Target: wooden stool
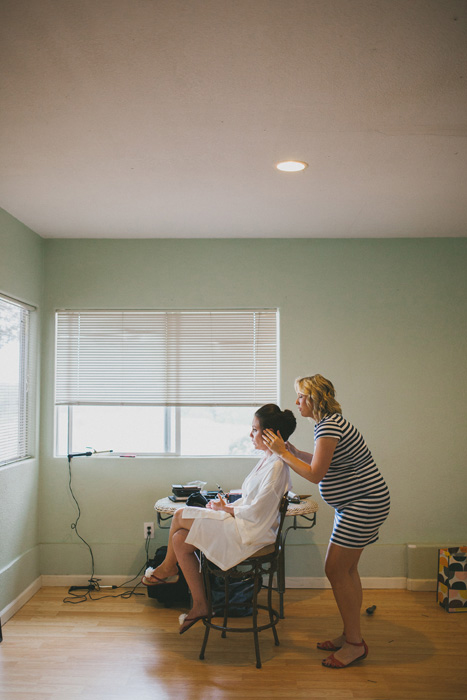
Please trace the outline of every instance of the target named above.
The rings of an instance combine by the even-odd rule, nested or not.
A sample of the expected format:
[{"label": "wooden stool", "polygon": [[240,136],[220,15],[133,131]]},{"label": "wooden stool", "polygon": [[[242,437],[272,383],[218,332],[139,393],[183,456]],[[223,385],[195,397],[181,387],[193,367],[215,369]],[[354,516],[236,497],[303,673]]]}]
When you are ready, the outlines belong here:
[{"label": "wooden stool", "polygon": [[[281,501],[279,512],[280,520],[275,543],[267,546],[229,570],[225,571],[220,569],[202,555],[201,562],[209,608],[207,618],[203,620],[206,630],[199,658],[203,660],[209,635],[211,629],[221,630],[221,637],[226,637],[226,632],[239,633],[253,632],[256,659],[256,667],[261,669],[261,662],[259,646],[259,631],[271,628],[274,636],[275,645],[279,646],[279,642],[276,626],[280,618],[279,612],[272,607],[273,578],[278,569],[281,550],[281,532],[288,505],[287,497],[285,494]],[[230,581],[249,580],[254,582],[252,602],[243,603],[244,607],[252,608],[252,624],[248,626],[234,627],[228,626],[229,588],[229,582]],[[223,608],[223,625],[215,624],[212,620],[213,613],[211,587],[211,579],[212,575],[224,579],[225,598]],[[260,605],[257,600],[259,592],[263,586],[263,578],[266,574],[268,576],[267,591],[267,605]],[[269,622],[258,626],[258,610],[264,610],[268,612]]]}]

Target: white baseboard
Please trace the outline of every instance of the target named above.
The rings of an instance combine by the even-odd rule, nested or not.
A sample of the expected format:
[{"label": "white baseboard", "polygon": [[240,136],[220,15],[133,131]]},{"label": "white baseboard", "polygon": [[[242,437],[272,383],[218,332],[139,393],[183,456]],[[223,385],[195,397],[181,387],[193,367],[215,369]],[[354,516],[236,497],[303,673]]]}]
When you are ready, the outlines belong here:
[{"label": "white baseboard", "polygon": [[[362,577],[362,587],[365,589],[405,589],[408,587],[406,577]],[[323,577],[285,577],[286,588],[298,588],[321,589],[327,589],[331,587],[327,578]],[[411,590],[432,590],[423,588],[419,589],[412,588]]]},{"label": "white baseboard", "polygon": [[[404,589],[416,591],[436,591],[436,579],[408,579],[404,577],[361,577],[363,589]],[[52,587],[56,586],[67,587],[74,585],[87,585],[89,576],[81,575],[42,575],[40,585]],[[286,577],[286,588],[329,589],[330,585],[327,577]],[[101,586],[115,585],[119,586],[129,581],[128,576],[122,575],[103,575],[97,577]],[[126,586],[131,588],[138,583],[140,579],[136,579]]]},{"label": "white baseboard", "polygon": [[[376,588],[383,589],[406,589],[408,581],[405,577],[362,577],[362,587],[368,589]],[[87,585],[89,576],[81,575],[42,575],[42,586],[55,586],[68,587],[72,585]],[[330,588],[329,580],[325,577],[286,577],[286,588],[299,588],[322,589]],[[120,586],[128,580],[128,576],[118,575],[113,576],[109,575],[96,576],[99,580],[100,585],[115,585]],[[131,583],[127,587],[133,587],[140,579],[136,579]],[[418,589],[414,587],[409,590],[432,590],[424,587]],[[413,585],[416,586],[418,580],[412,580]]]},{"label": "white baseboard", "polygon": [[38,577],[35,581],[28,586],[20,595],[3,609],[0,613],[2,624],[5,624],[17,612],[39,591],[42,586],[41,577]]},{"label": "white baseboard", "polygon": [[[43,587],[64,587],[68,588],[73,585],[87,585],[89,576],[81,575],[43,575],[30,584],[20,595],[0,612],[0,618],[4,624],[17,612]],[[404,577],[362,577],[362,585],[364,589],[406,589],[412,591],[436,591],[437,584],[436,579],[408,579]],[[287,588],[320,589],[330,589],[330,584],[326,577],[286,577],[285,583]],[[127,575],[103,575],[98,577],[100,586],[120,586],[126,582],[129,589],[140,582],[138,578],[130,583]]]},{"label": "white baseboard", "polygon": [[[89,576],[83,575],[42,575],[42,586],[47,587],[54,587],[58,586],[63,587],[69,587],[74,585],[79,586],[87,585],[89,581]],[[126,587],[132,588],[140,582],[141,575],[130,581],[129,575],[104,575],[100,576],[96,575],[95,578],[98,579],[99,586],[120,586],[125,583],[129,582]]]},{"label": "white baseboard", "polygon": [[285,584],[286,588],[296,588],[321,589],[330,588],[330,585],[328,579],[324,577],[285,577]]},{"label": "white baseboard", "polygon": [[407,579],[407,590],[416,591],[433,591],[433,592],[437,590],[437,579]]},{"label": "white baseboard", "polygon": [[406,577],[362,577],[361,580],[363,589],[406,589],[407,585],[407,581]]}]

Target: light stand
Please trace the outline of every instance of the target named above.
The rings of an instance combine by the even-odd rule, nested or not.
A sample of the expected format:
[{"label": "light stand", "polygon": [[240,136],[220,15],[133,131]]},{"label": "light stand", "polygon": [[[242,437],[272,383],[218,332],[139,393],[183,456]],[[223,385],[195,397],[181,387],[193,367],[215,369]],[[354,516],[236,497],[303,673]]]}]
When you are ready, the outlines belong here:
[{"label": "light stand", "polygon": [[90,545],[79,533],[77,526],[79,520],[81,516],[81,512],[79,504],[74,494],[72,487],[72,481],[71,460],[75,457],[89,457],[95,454],[106,453],[112,453],[114,450],[107,450],[97,451],[92,448],[87,448],[87,452],[73,453],[67,454],[69,473],[69,489],[78,511],[77,519],[71,525],[71,529],[75,530],[77,536],[88,548],[91,556],[92,572],[89,580],[89,584],[85,586],[70,586],[69,591],[86,590],[86,591],[97,590],[104,588],[114,589],[118,586],[100,586],[98,580],[94,578],[94,556]]}]

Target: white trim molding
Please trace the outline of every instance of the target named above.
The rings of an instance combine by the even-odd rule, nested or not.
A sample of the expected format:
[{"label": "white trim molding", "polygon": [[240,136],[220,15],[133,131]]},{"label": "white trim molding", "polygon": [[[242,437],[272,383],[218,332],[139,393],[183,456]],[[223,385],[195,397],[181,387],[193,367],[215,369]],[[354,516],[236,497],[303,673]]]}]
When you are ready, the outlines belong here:
[{"label": "white trim molding", "polygon": [[437,579],[407,579],[407,590],[414,591],[433,591],[433,592],[437,590]]},{"label": "white trim molding", "polygon": [[[42,586],[47,587],[57,587],[84,586],[89,584],[89,576],[83,575],[42,575]],[[139,584],[142,576],[135,577],[134,579],[129,579],[128,575],[104,575],[102,576],[95,576],[98,581],[100,586],[120,586],[123,584],[128,582],[127,588],[132,588]]]},{"label": "white trim molding", "polygon": [[14,615],[39,591],[42,586],[41,576],[34,581],[14,600],[3,609],[0,613],[2,624],[4,624]]},{"label": "white trim molding", "polygon": [[[73,585],[83,586],[88,584],[88,577],[81,575],[43,575],[30,584],[20,595],[0,612],[1,623],[4,624],[14,615],[43,587],[63,587],[68,588]],[[425,591],[436,591],[437,584],[436,579],[410,579],[403,577],[362,577],[362,585],[363,589],[405,589],[416,592]],[[330,589],[330,584],[326,577],[286,577],[285,583],[287,588],[318,589]],[[100,586],[122,586],[122,584],[127,583],[126,587],[131,588],[139,583],[139,579],[134,579],[130,584],[127,576],[123,575],[107,575],[99,577]]]},{"label": "white trim molding", "polygon": [[[363,589],[407,589],[407,579],[404,577],[362,577],[361,581]],[[286,577],[285,583],[287,588],[299,588],[322,589],[327,589],[331,588],[330,584],[327,578],[323,577]],[[416,590],[415,588],[410,590]]]}]

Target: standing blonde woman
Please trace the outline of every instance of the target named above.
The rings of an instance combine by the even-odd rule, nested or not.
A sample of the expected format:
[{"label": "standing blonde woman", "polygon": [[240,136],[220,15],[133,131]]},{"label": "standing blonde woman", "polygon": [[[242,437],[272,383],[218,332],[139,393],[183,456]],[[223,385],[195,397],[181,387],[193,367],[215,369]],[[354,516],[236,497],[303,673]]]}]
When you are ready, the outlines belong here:
[{"label": "standing blonde woman", "polygon": [[300,451],[271,430],[266,430],[262,437],[266,445],[298,474],[308,480],[319,485],[321,497],[335,509],[334,525],[326,557],[325,567],[343,623],[343,631],[338,637],[318,644],[318,649],[334,652],[321,663],[330,668],[344,668],[367,657],[368,648],[361,635],[360,624],[360,614],[362,603],[362,590],[358,567],[359,560],[364,547],[375,542],[378,538],[379,529],[388,516],[390,504],[389,491],[362,436],[356,428],[342,416],[341,408],[335,397],[335,391],[332,383],[320,374],[296,379],[297,405],[302,416],[315,421],[314,435],[315,443],[314,454]]}]

